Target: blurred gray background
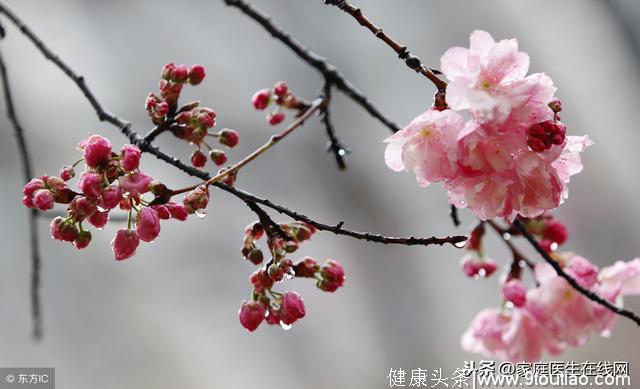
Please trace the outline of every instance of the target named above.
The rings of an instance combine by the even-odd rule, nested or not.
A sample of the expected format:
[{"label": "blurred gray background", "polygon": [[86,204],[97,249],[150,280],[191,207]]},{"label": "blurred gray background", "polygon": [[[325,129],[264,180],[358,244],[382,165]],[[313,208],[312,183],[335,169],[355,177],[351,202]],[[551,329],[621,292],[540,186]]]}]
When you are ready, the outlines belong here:
[{"label": "blurred gray background", "polygon": [[[56,366],[59,388],[363,388],[386,387],[389,368],[452,370],[479,356],[462,352],[458,340],[477,311],[499,304],[497,277],[484,281],[467,280],[458,268],[462,252],[452,247],[390,247],[321,233],[298,251],[322,260],[331,257],[343,262],[348,278],[345,287],[334,294],[323,293],[305,280],[294,280],[282,286],[299,291],[304,297],[308,315],[288,332],[264,325],[252,335],[240,326],[236,314],[241,301],[251,293],[248,278],[254,267],[239,256],[243,227],[255,218],[241,201],[215,190],[207,219],[163,223],[161,237],[152,244],[142,244],[133,260],[116,264],[108,245],[118,225],[94,233],[94,242],[84,252],[48,238],[48,221],[41,220],[45,339],[37,345],[30,340],[27,212],[19,203],[23,181],[11,126],[2,114],[0,121],[0,172],[4,190],[0,192],[3,219],[0,236],[0,366]],[[640,255],[638,177],[640,133],[637,124],[640,89],[637,22],[640,18],[639,1],[387,1],[357,0],[367,15],[431,66],[439,66],[439,57],[449,46],[466,45],[472,29],[486,29],[498,39],[516,37],[532,59],[532,69],[552,75],[565,108],[562,115],[572,134],[589,134],[597,143],[584,154],[585,171],[572,180],[570,200],[556,212],[568,224],[572,236],[567,246],[601,266]],[[208,74],[202,86],[186,88],[183,99],[199,99],[217,111],[219,126],[239,129],[242,143],[228,155],[233,162],[255,148],[274,131],[250,105],[251,93],[283,79],[299,95],[313,99],[321,81],[320,76],[265,33],[261,27],[221,1],[133,1],[16,0],[7,1],[60,56],[85,77],[102,104],[146,132],[151,126],[143,106],[147,92],[156,91],[161,67],[168,62],[205,64]],[[323,151],[327,139],[316,118],[240,173],[238,186],[331,224],[343,219],[347,228],[397,235],[440,235],[466,232],[474,220],[469,211],[461,211],[463,226],[456,230],[449,219],[445,192],[437,185],[421,190],[411,174],[395,174],[384,166],[382,141],[389,131],[337,92],[332,107],[339,136],[354,150],[345,173],[337,170],[331,155]],[[375,104],[401,125],[431,105],[432,85],[403,66],[394,53],[346,15],[320,1],[254,1],[302,42],[337,65]],[[8,35],[0,44],[7,60],[19,115],[26,130],[38,174],[51,173],[78,158],[74,146],[91,131],[104,134],[118,147],[126,141],[113,127],[100,123],[77,88],[2,18]],[[595,336],[586,346],[563,354],[565,360],[629,360],[633,379],[639,379],[638,328],[627,320],[619,320],[610,340]],[[143,157],[142,168],[173,187],[195,182],[149,156]],[[167,135],[156,141],[168,152],[186,160],[191,148]],[[489,240],[489,255],[505,265],[511,258],[499,241]],[[640,312],[640,299],[627,299],[627,306]]]}]

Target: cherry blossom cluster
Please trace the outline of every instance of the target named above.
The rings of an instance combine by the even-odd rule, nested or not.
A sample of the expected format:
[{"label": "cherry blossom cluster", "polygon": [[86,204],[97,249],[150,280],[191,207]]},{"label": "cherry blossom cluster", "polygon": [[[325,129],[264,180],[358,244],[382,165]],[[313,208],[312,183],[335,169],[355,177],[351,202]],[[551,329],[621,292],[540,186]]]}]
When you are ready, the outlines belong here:
[{"label": "cherry blossom cluster", "polygon": [[[223,166],[228,160],[226,153],[222,150],[212,148],[206,141],[206,137],[216,138],[220,144],[230,148],[235,147],[239,142],[239,135],[236,130],[224,129],[217,132],[210,132],[216,124],[216,112],[210,108],[200,106],[199,102],[190,102],[178,109],[178,100],[184,84],[199,85],[205,77],[205,68],[200,65],[194,65],[190,67],[186,65],[176,65],[169,63],[163,69],[159,89],[159,95],[151,92],[146,99],[145,107],[153,123],[159,126],[166,126],[175,136],[197,146],[190,158],[192,165],[198,168],[202,168],[206,165],[207,159],[211,159],[216,166]],[[208,149],[208,156],[202,150],[202,145]]]},{"label": "cherry blossom cluster", "polygon": [[285,117],[284,109],[295,110],[300,110],[305,105],[297,96],[290,91],[285,82],[281,81],[276,83],[272,89],[262,89],[256,92],[252,98],[252,103],[255,109],[260,110],[264,110],[270,106],[273,103],[275,107],[266,117],[267,122],[271,125],[277,125],[284,121]]},{"label": "cherry blossom cluster", "polygon": [[[88,247],[92,237],[91,232],[87,230],[85,222],[101,230],[108,222],[110,212],[116,208],[128,212],[127,228],[118,231],[111,244],[116,261],[123,260],[134,255],[140,241],[151,242],[157,238],[160,232],[160,220],[174,219],[183,221],[191,214],[199,212],[206,207],[209,199],[209,192],[206,187],[200,186],[185,195],[182,204],[169,201],[161,205],[152,205],[150,200],[143,197],[148,193],[155,196],[167,195],[168,188],[140,170],[141,150],[133,145],[124,145],[118,153],[114,152],[109,140],[99,135],[92,135],[78,144],[84,156],[71,166],[63,167],[58,176],[42,176],[31,180],[23,188],[23,204],[30,208],[36,208],[43,211],[53,208],[54,203],[67,204],[67,217],[55,217],[49,225],[52,239],[70,242],[78,249]],[[79,192],[72,189],[68,182],[76,175],[75,171],[84,161],[84,171],[80,174],[77,186]]]},{"label": "cherry blossom cluster", "polygon": [[242,253],[245,258],[257,266],[262,264],[264,256],[256,242],[266,235],[267,242],[271,255],[271,260],[265,265],[260,267],[251,275],[250,280],[253,287],[252,299],[243,301],[238,314],[241,325],[251,332],[255,331],[264,320],[271,325],[279,325],[285,329],[289,329],[292,324],[305,316],[305,307],[302,297],[296,292],[289,291],[282,293],[273,290],[274,285],[282,282],[285,278],[290,279],[294,277],[315,279],[317,288],[327,292],[334,292],[344,284],[345,276],[343,267],[336,261],[329,259],[321,267],[315,259],[307,256],[295,263],[288,256],[296,251],[301,243],[311,238],[316,231],[314,227],[304,223],[296,222],[278,225],[286,237],[279,236],[270,226],[268,230],[259,222],[254,222],[245,228],[245,236],[242,248]]},{"label": "cherry blossom cluster", "polygon": [[[608,337],[616,318],[615,313],[586,297],[574,288],[547,263],[532,264],[534,283],[528,287],[522,279],[519,258],[514,258],[514,265],[499,279],[503,303],[502,308],[487,308],[478,313],[462,337],[462,346],[466,351],[480,353],[487,357],[513,361],[538,361],[545,354],[558,355],[569,347],[577,347],[585,344],[594,332]],[[537,235],[540,244],[550,252],[552,257],[578,284],[617,305],[622,306],[624,296],[640,294],[640,257],[628,262],[620,261],[611,266],[600,269],[585,258],[571,252],[553,251],[568,238],[566,227],[559,221],[547,215],[534,219],[522,220],[530,233]],[[469,245],[479,245],[470,238]]]},{"label": "cherry blossom cluster", "polygon": [[[579,154],[592,143],[588,136],[566,136],[566,126],[560,121],[561,102],[554,98],[555,88],[550,77],[542,73],[526,75],[529,67],[529,56],[519,50],[516,39],[496,41],[485,31],[473,31],[470,40],[470,48],[452,47],[441,57],[441,69],[449,80],[446,90],[446,101],[448,108],[441,106],[435,107],[413,119],[405,128],[386,139],[385,162],[394,171],[406,170],[415,172],[419,185],[424,186],[436,182],[444,182],[451,203],[460,208],[469,207],[482,221],[502,216],[512,222],[517,215],[533,218],[559,206],[568,196],[567,186],[571,176],[583,170]],[[470,119],[466,123],[459,111],[464,111]]]}]

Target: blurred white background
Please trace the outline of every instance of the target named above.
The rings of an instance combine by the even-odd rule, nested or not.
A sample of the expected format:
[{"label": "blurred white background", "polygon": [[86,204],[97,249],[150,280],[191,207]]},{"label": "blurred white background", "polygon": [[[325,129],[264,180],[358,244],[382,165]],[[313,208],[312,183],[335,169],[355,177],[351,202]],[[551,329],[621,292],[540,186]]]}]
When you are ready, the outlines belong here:
[{"label": "blurred white background", "polygon": [[[222,192],[214,191],[207,219],[163,223],[161,237],[151,245],[143,243],[132,260],[116,264],[108,247],[117,224],[95,233],[91,246],[82,251],[48,238],[48,221],[41,220],[43,263],[42,285],[45,337],[39,345],[30,340],[27,212],[20,204],[22,177],[11,126],[2,113],[0,139],[1,208],[4,216],[0,236],[0,366],[55,366],[59,388],[361,388],[386,387],[389,368],[454,370],[466,360],[482,358],[462,352],[458,340],[477,310],[499,304],[497,277],[484,281],[466,280],[459,268],[460,251],[452,247],[391,247],[320,233],[298,252],[323,260],[331,256],[343,262],[348,278],[345,287],[334,294],[322,293],[306,280],[295,280],[283,285],[299,291],[304,297],[308,315],[288,332],[264,325],[251,335],[237,321],[239,303],[250,294],[249,276],[254,268],[239,253],[244,226],[256,218],[240,201]],[[637,119],[640,88],[637,23],[640,18],[640,3],[633,1],[389,1],[357,0],[364,13],[431,66],[438,67],[440,55],[450,46],[467,45],[470,31],[481,28],[500,38],[516,37],[532,58],[532,72],[545,71],[553,77],[565,106],[562,116],[572,134],[589,134],[597,143],[584,154],[585,171],[572,180],[570,200],[556,212],[570,227],[571,237],[567,246],[601,266],[639,255],[640,193]],[[284,79],[300,95],[312,99],[321,84],[320,76],[236,9],[226,7],[221,0],[147,1],[12,0],[7,2],[71,66],[82,74],[105,107],[132,122],[141,133],[151,128],[143,106],[147,92],[156,91],[161,67],[167,62],[204,64],[209,74],[201,86],[186,88],[183,99],[199,99],[217,111],[219,126],[240,130],[241,145],[229,154],[232,162],[254,149],[274,131],[250,105],[252,92]],[[441,235],[466,232],[474,220],[468,211],[461,211],[463,226],[456,230],[448,218],[446,196],[441,187],[418,188],[411,174],[395,174],[384,166],[382,141],[389,131],[338,92],[331,107],[339,136],[353,149],[346,172],[337,171],[332,155],[324,153],[325,131],[316,118],[240,174],[238,186],[331,224],[343,219],[347,228],[397,235]],[[393,52],[346,15],[320,1],[254,1],[299,40],[338,66],[385,114],[402,125],[431,105],[432,85],[406,68]],[[38,174],[53,173],[79,156],[73,147],[91,131],[108,136],[117,148],[126,141],[113,127],[99,122],[86,100],[70,81],[2,18],[8,34],[0,45],[7,60],[19,115],[26,130]],[[610,339],[594,338],[585,346],[562,355],[565,360],[629,360],[633,379],[640,365],[638,328],[627,320],[619,320]],[[173,187],[195,182],[149,156],[143,157],[142,168]],[[192,149],[166,134],[156,141],[168,152],[186,160]],[[505,265],[511,256],[497,240],[490,239],[489,254]],[[640,299],[627,299],[627,306],[640,312]]]}]

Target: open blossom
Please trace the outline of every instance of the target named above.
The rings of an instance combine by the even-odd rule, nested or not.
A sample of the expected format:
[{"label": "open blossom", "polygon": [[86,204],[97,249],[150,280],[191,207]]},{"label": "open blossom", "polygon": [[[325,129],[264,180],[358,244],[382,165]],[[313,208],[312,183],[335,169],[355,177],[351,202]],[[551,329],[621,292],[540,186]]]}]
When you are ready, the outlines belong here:
[{"label": "open blossom", "polygon": [[425,186],[432,182],[436,182],[453,177],[457,170],[457,158],[456,147],[457,137],[464,127],[464,120],[460,115],[450,110],[439,111],[435,110],[430,110],[417,117],[402,130],[390,136],[383,141],[388,143],[385,152],[385,161],[388,167],[395,171],[405,170],[414,172],[420,185]]},{"label": "open blossom", "polygon": [[[460,208],[470,208],[482,221],[501,216],[511,221],[518,215],[531,218],[557,207],[568,197],[568,185],[571,176],[583,170],[579,154],[593,143],[588,137],[566,136],[566,128],[555,113],[560,109],[551,78],[543,74],[526,75],[529,63],[527,54],[519,51],[516,40],[504,40],[496,43],[490,35],[483,31],[475,31],[471,36],[470,48],[453,47],[442,56],[442,70],[449,80],[446,92],[446,100],[450,110],[430,110],[418,116],[402,130],[386,139],[385,162],[394,171],[414,171],[421,187],[433,182],[443,181],[451,203]],[[471,118],[466,124],[456,110],[468,110]]]},{"label": "open blossom", "polygon": [[503,40],[496,43],[488,32],[477,30],[470,35],[470,48],[454,47],[448,50],[441,58],[441,69],[450,81],[447,90],[446,101],[453,110],[468,109],[477,120],[483,123],[490,123],[494,129],[503,129],[505,124],[524,127],[551,119],[554,114],[547,105],[555,91],[552,80],[544,74],[535,74],[525,77],[529,67],[529,58],[526,53],[518,51],[518,45],[515,39]]},{"label": "open blossom", "polygon": [[[534,274],[537,285],[527,291],[526,298],[523,294],[523,286],[520,281],[512,280],[503,285],[503,294],[506,300],[513,302],[515,307],[511,310],[485,309],[474,318],[469,328],[462,337],[462,346],[466,351],[482,353],[484,356],[513,361],[539,361],[545,353],[556,355],[569,347],[576,347],[585,344],[594,332],[608,337],[617,316],[605,307],[587,298],[575,289],[563,278],[559,276],[550,264],[540,263],[535,266]],[[628,262],[619,262],[600,271],[585,258],[569,253],[556,254],[557,260],[578,283],[604,298],[617,305],[621,305],[623,296],[640,294],[640,257]]]}]

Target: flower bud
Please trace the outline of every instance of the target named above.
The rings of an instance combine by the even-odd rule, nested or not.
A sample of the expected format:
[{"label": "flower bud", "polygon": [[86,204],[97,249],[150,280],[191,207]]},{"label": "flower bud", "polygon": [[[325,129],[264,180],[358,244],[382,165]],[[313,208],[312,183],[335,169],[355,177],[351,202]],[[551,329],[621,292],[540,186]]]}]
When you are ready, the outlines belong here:
[{"label": "flower bud", "polygon": [[258,301],[248,301],[244,300],[242,304],[240,309],[238,313],[239,319],[242,326],[251,332],[255,331],[264,319],[265,318],[266,310],[265,306],[262,302]]},{"label": "flower bud", "polygon": [[107,211],[97,211],[87,218],[88,222],[95,227],[99,229],[102,229],[106,224],[108,222],[109,216]]},{"label": "flower bud", "polygon": [[515,307],[523,307],[526,303],[526,288],[519,279],[512,279],[504,284],[502,288],[502,294],[505,301],[509,301],[513,303]]},{"label": "flower bud", "polygon": [[108,210],[115,208],[119,204],[122,199],[123,195],[121,190],[119,186],[110,186],[104,190],[100,199],[100,206],[105,209]]},{"label": "flower bud", "polygon": [[64,181],[68,181],[75,176],[75,172],[72,166],[66,166],[61,169],[59,173],[59,177]]},{"label": "flower bud", "polygon": [[193,213],[200,209],[204,209],[208,205],[209,199],[209,191],[207,187],[203,185],[199,185],[197,188],[186,194],[183,200],[183,203],[188,213]]},{"label": "flower bud", "polygon": [[67,222],[63,217],[57,217],[52,220],[50,227],[50,232],[53,239],[63,241],[72,242],[76,239],[78,235],[78,231],[74,223]]},{"label": "flower bud", "polygon": [[279,124],[284,121],[285,117],[284,113],[280,112],[273,112],[269,114],[268,114],[266,120],[267,118],[267,122],[271,125],[275,125]]},{"label": "flower bud", "polygon": [[135,196],[146,193],[149,189],[149,185],[154,180],[149,176],[141,172],[137,172],[128,174],[120,178],[119,183],[120,188],[125,192]]},{"label": "flower bud", "polygon": [[287,94],[288,89],[284,81],[277,82],[274,86],[273,90],[276,95],[282,97]]},{"label": "flower bud", "polygon": [[281,319],[282,322],[289,325],[293,323],[299,319],[305,317],[305,308],[303,300],[301,296],[296,292],[285,292],[282,298]]},{"label": "flower bud", "polygon": [[25,196],[32,197],[35,191],[39,189],[43,189],[44,187],[44,182],[40,179],[36,178],[32,178],[23,188],[23,193]]},{"label": "flower bud", "polygon": [[117,231],[116,235],[112,241],[111,246],[116,260],[118,261],[127,259],[134,255],[139,244],[140,240],[135,230],[126,230],[122,229]]},{"label": "flower bud", "polygon": [[555,98],[551,100],[548,105],[551,110],[555,113],[557,113],[561,111],[562,109],[562,103],[560,99]]},{"label": "flower bud", "polygon": [[220,131],[219,142],[224,145],[231,148],[235,147],[238,144],[239,140],[239,134],[235,130],[229,129],[222,129],[224,130]]},{"label": "flower bud", "polygon": [[139,165],[141,157],[141,150],[137,147],[133,145],[124,145],[121,152],[121,156],[122,160],[121,165],[123,169],[127,171],[131,171],[137,169]]},{"label": "flower bud", "polygon": [[551,220],[546,226],[543,231],[543,238],[551,241],[556,243],[560,245],[564,244],[568,239],[568,231],[566,226],[561,222],[557,220]]},{"label": "flower bud", "polygon": [[189,68],[185,65],[177,65],[179,66],[174,66],[170,71],[170,77],[171,81],[182,83],[186,81],[188,77],[189,72]]},{"label": "flower bud", "polygon": [[166,220],[171,218],[171,215],[169,209],[164,205],[154,205],[150,208],[153,208],[158,213],[158,217],[162,220]]},{"label": "flower bud", "polygon": [[69,213],[72,217],[74,221],[80,222],[81,221],[97,212],[97,207],[95,199],[84,196],[78,196],[73,199],[69,205]]},{"label": "flower bud", "polygon": [[268,274],[271,279],[275,282],[280,282],[283,278],[285,273],[283,269],[277,264],[273,263],[269,267],[267,271]]},{"label": "flower bud", "polygon": [[157,211],[152,208],[148,207],[144,207],[137,213],[136,218],[136,231],[140,239],[146,242],[151,242],[156,239],[160,232],[160,219],[158,215]]},{"label": "flower bud", "polygon": [[221,150],[215,149],[211,150],[210,149],[209,155],[210,159],[214,162],[215,165],[219,166],[224,165],[227,161],[228,160],[225,152]]},{"label": "flower bud", "polygon": [[320,268],[316,260],[311,257],[306,256],[301,262],[296,264],[293,268],[297,277],[311,278],[315,277],[315,273],[319,271]]},{"label": "flower bud", "polygon": [[329,259],[322,266],[320,270],[321,280],[317,284],[318,288],[324,291],[333,292],[344,285],[345,277],[344,269],[341,264],[336,261]]},{"label": "flower bud", "polygon": [[111,143],[107,139],[97,135],[91,135],[89,138],[81,142],[80,146],[84,151],[84,156],[85,162],[89,167],[94,168],[102,164],[107,163],[111,156]]},{"label": "flower bud", "polygon": [[196,64],[189,69],[188,76],[188,80],[191,85],[196,85],[200,84],[205,77],[206,73],[204,68],[202,65]]},{"label": "flower bud", "polygon": [[197,149],[192,153],[191,158],[191,163],[194,167],[201,168],[205,166],[207,159],[207,157],[201,150]]},{"label": "flower bud", "polygon": [[84,195],[94,197],[100,197],[103,192],[103,187],[104,185],[102,176],[96,173],[88,172],[83,174],[78,184],[78,186],[81,190]]},{"label": "flower bud", "polygon": [[260,110],[264,110],[269,104],[271,99],[271,93],[269,89],[263,89],[258,91],[253,95],[252,99],[252,103],[255,108],[256,109]]},{"label": "flower bud", "polygon": [[54,207],[54,197],[51,191],[44,189],[40,189],[35,192],[33,198],[33,205],[42,211],[48,210]]},{"label": "flower bud", "polygon": [[168,202],[165,206],[169,211],[172,218],[177,220],[184,221],[186,220],[188,216],[188,212],[184,205],[171,202]]},{"label": "flower bud", "polygon": [[78,235],[74,241],[73,240],[73,245],[78,249],[82,249],[88,246],[91,241],[92,236],[90,232],[88,231],[79,231]]},{"label": "flower bud", "polygon": [[255,265],[257,265],[261,264],[264,258],[263,252],[254,245],[252,245],[247,247],[243,247],[242,252],[243,256],[248,260]]},{"label": "flower bud", "polygon": [[246,227],[245,228],[245,234],[251,236],[252,240],[258,240],[262,237],[264,233],[264,229],[261,223],[257,221],[250,224]]},{"label": "flower bud", "polygon": [[266,289],[270,289],[273,285],[273,281],[264,270],[265,269],[260,268],[251,275],[250,280],[256,292],[261,292]]}]

